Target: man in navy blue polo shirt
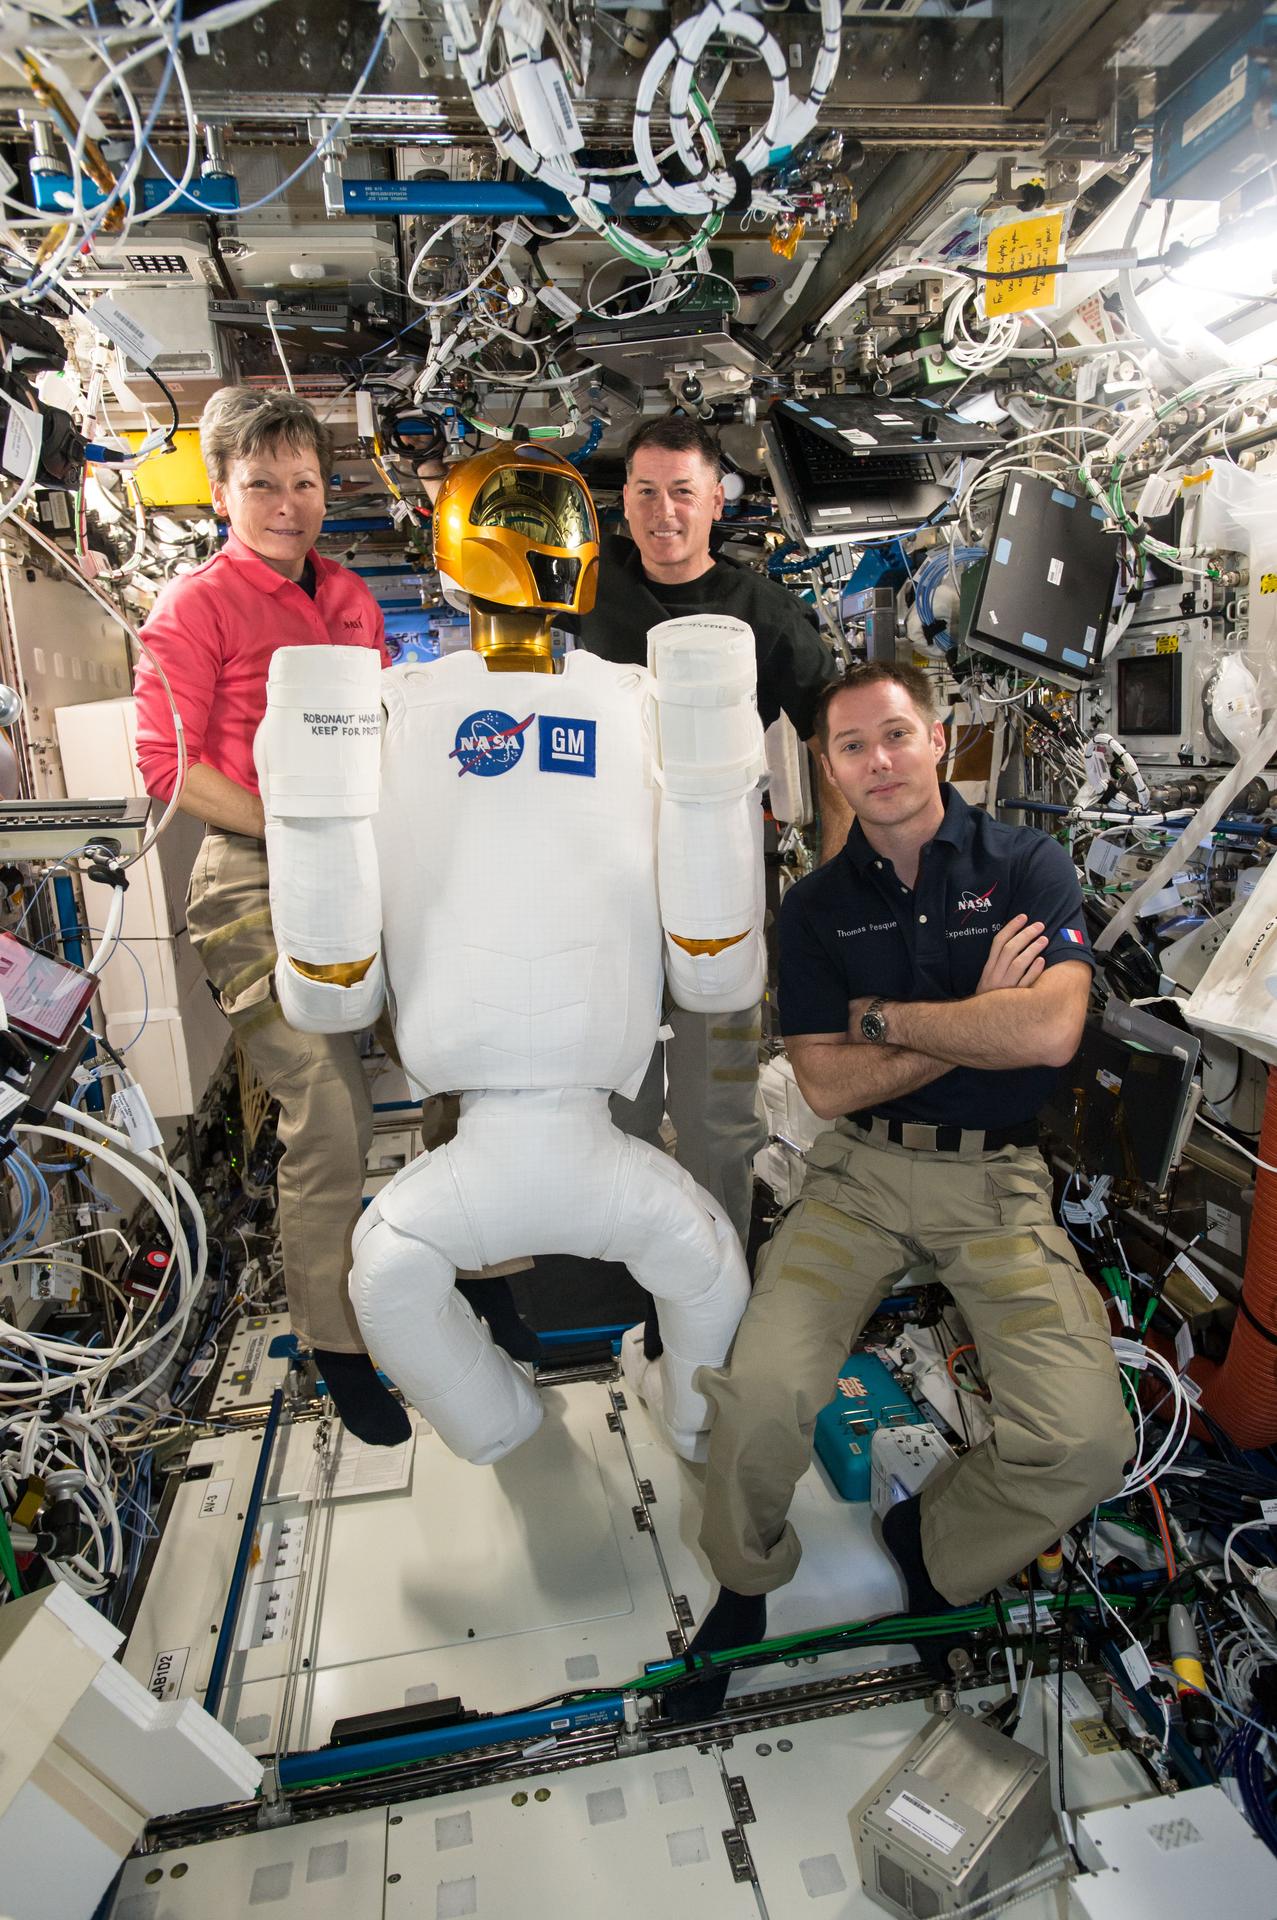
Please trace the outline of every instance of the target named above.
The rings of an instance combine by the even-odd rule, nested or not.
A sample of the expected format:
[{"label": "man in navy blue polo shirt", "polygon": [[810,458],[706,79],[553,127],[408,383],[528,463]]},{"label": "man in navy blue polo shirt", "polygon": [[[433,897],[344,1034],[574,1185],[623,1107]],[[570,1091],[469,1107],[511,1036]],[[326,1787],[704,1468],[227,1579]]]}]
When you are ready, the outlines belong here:
[{"label": "man in navy blue polo shirt", "polygon": [[[971,1327],[992,1401],[993,1433],[889,1514],[883,1531],[918,1612],[968,1604],[1021,1568],[1120,1484],[1133,1443],[1104,1308],[1053,1217],[1050,1175],[1037,1149],[1036,1114],[1081,1037],[1092,971],[1078,882],[1066,849],[1034,829],[1004,825],[971,808],[937,777],[946,742],[926,677],[912,668],[881,663],[855,669],[825,694],[817,722],[826,768],[856,816],[843,852],[788,893],[780,919],[780,1023],[798,1084],[815,1112],[836,1124],[813,1145],[801,1194],[771,1241],[726,1368],[699,1376],[714,1409],[701,1544],[723,1588],[692,1646],[707,1653],[765,1637],[767,1593],[793,1577],[802,1549],[787,1516],[795,1485],[809,1463],[814,1423],[870,1313],[908,1268],[931,1261]],[[725,1690],[721,1678],[697,1684],[702,1712]]]}]

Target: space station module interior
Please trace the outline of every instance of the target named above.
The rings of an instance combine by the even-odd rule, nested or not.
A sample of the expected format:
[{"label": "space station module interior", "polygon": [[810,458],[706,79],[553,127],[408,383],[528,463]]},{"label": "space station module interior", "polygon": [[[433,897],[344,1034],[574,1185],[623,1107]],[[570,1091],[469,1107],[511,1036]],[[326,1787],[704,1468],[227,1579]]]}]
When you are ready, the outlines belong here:
[{"label": "space station module interior", "polygon": [[[1277,1091],[1277,203],[1277,7],[1252,0],[489,0],[2,0],[0,23],[0,1689],[0,1913],[18,1920],[206,1920],[206,1916],[869,1916],[1277,1916]],[[794,926],[834,898],[877,902],[888,843],[820,728],[884,687],[931,732],[945,836],[1040,851],[1073,907],[1042,932],[1093,974],[1084,1025],[1026,1129],[969,1112],[826,1099],[812,1077]],[[1000,1349],[922,1228],[973,1154],[1004,1238],[1053,1263],[1130,1437],[1120,1476],[1039,1527],[1041,1551],[956,1608],[926,1571],[998,1563],[996,1539],[938,1540],[943,1503],[1033,1432],[1035,1383],[1012,1405]],[[879,1200],[846,1155],[918,1170],[918,1225],[863,1326],[816,1357],[834,1386],[809,1407],[785,1338],[732,1398],[733,1354],[786,1288],[826,1317]],[[1015,932],[1016,899],[972,881],[941,930],[892,905],[915,974],[849,1003],[845,1054],[886,1060],[950,944],[955,978]],[[785,1509],[734,1592],[719,1563],[723,1511],[752,1513],[796,1438],[804,1465]],[[184,642],[223,603],[235,635],[194,708]],[[292,425],[229,456],[210,426],[226,399]],[[1003,1055],[940,1051],[931,1067],[1024,1080],[1008,1017]],[[726,1472],[720,1435],[754,1407],[754,1464]],[[278,512],[252,493],[287,468],[313,493]],[[1044,1321],[1001,1274],[1003,1327]],[[955,1213],[968,1265],[995,1245]],[[384,1424],[356,1433],[352,1380]]]}]

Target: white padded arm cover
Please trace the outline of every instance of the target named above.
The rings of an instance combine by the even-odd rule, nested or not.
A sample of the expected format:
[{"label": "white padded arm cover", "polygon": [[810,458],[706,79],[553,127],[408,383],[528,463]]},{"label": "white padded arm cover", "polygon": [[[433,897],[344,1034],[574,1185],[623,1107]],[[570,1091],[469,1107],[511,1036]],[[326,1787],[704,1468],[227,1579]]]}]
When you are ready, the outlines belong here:
[{"label": "white padded arm cover", "polygon": [[[380,956],[382,921],[378,861],[372,823],[379,801],[381,728],[379,656],[372,649],[318,646],[280,649],[272,658],[267,687],[267,709],[255,740],[255,758],[264,806],[272,920],[280,959],[275,973],[281,1007],[290,1024],[305,1031],[357,1031],[376,1018],[384,1001],[384,978]],[[323,966],[367,960],[374,959],[365,976],[348,987],[306,977],[291,962]]]},{"label": "white padded arm cover", "polygon": [[763,732],[756,708],[756,654],[753,632],[746,623],[727,616],[691,616],[658,624],[649,631],[649,667],[655,681],[655,776],[660,789],[658,836],[658,888],[670,987],[677,1004],[708,1013],[753,1006],[761,996],[765,970],[761,812],[754,788],[765,767]]}]

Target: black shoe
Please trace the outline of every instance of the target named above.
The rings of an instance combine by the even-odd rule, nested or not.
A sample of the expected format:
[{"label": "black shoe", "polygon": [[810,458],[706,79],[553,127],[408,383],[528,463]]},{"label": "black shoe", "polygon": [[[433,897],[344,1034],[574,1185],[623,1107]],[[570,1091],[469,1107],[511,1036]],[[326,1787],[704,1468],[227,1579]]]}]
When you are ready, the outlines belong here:
[{"label": "black shoe", "polygon": [[313,1356],[318,1371],[325,1383],[337,1414],[348,1431],[366,1444],[387,1447],[401,1445],[411,1437],[412,1429],[407,1413],[379,1378],[373,1362],[366,1353],[350,1354],[314,1348]]},{"label": "black shoe", "polygon": [[[958,1611],[934,1586],[925,1566],[920,1535],[920,1497],[916,1495],[893,1506],[882,1519],[883,1540],[905,1580],[908,1596],[908,1611],[915,1616],[936,1616]],[[916,1643],[921,1663],[936,1684],[948,1684],[954,1679],[954,1671],[949,1662],[949,1654],[956,1650],[971,1658],[973,1642],[969,1634],[951,1633],[923,1639]]]},{"label": "black shoe", "polygon": [[[765,1595],[744,1595],[724,1586],[688,1647],[688,1659],[753,1645],[765,1639],[767,1628],[767,1603]],[[677,1725],[711,1718],[721,1714],[731,1675],[731,1668],[711,1669],[704,1678],[691,1680],[670,1689],[663,1703],[664,1719]]]}]

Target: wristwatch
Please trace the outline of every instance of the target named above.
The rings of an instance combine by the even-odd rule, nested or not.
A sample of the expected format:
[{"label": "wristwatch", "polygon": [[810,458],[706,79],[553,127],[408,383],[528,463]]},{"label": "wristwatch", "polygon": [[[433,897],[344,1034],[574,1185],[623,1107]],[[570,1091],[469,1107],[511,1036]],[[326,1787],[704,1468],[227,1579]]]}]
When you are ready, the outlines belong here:
[{"label": "wristwatch", "polygon": [[888,1036],[888,1027],[886,1018],[882,1010],[886,1002],[880,996],[872,1001],[862,1016],[860,1024],[863,1038],[870,1043],[884,1043]]}]

